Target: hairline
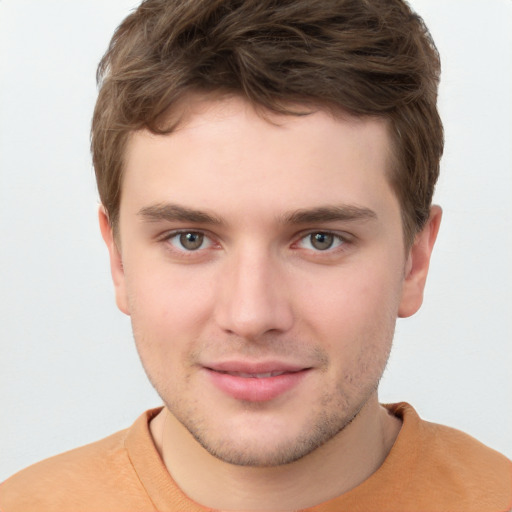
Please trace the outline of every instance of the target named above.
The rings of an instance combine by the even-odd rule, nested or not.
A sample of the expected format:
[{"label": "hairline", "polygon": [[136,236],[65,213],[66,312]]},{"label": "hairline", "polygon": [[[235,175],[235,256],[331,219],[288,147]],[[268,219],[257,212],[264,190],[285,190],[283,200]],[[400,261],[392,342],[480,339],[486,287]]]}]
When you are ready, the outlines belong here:
[{"label": "hairline", "polygon": [[[118,184],[119,188],[119,193],[116,212],[111,212],[105,207],[116,240],[120,241],[119,224],[119,217],[122,198],[122,190],[125,165],[124,161],[130,141],[134,134],[146,130],[156,136],[163,136],[170,135],[185,125],[195,113],[194,109],[198,104],[210,101],[220,101],[231,98],[240,98],[249,103],[256,113],[267,122],[272,123],[271,116],[305,116],[310,115],[318,111],[322,111],[330,115],[335,119],[375,119],[384,123],[388,137],[388,147],[387,164],[384,170],[388,182],[399,204],[402,227],[402,234],[405,252],[409,250],[420,227],[416,226],[412,230],[408,228],[408,216],[395,184],[395,178],[400,172],[399,158],[397,154],[399,133],[392,129],[392,123],[391,116],[385,115],[353,113],[339,105],[330,103],[313,97],[285,103],[280,103],[282,110],[274,110],[258,102],[253,101],[240,92],[227,90],[219,88],[210,90],[192,89],[185,92],[180,99],[154,120],[148,120],[144,126],[127,131],[123,141]],[[111,213],[115,214],[111,220]]]}]

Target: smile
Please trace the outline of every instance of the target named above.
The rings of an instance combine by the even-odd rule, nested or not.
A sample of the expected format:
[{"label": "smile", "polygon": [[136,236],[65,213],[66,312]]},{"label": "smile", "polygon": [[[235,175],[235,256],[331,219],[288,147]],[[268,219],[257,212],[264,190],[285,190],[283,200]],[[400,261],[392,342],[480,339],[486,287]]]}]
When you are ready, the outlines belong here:
[{"label": "smile", "polygon": [[224,395],[236,400],[255,402],[265,402],[273,400],[279,397],[288,395],[298,388],[305,377],[311,372],[312,368],[302,368],[292,367],[284,369],[256,369],[242,368],[246,371],[236,370],[233,368],[228,369],[205,367],[204,368],[210,382]]},{"label": "smile", "polygon": [[285,374],[286,373],[296,373],[294,372],[280,371],[276,371],[261,373],[257,373],[235,372],[225,372],[221,371],[220,373],[222,373],[238,377],[247,378],[255,378],[259,379],[273,377]]}]

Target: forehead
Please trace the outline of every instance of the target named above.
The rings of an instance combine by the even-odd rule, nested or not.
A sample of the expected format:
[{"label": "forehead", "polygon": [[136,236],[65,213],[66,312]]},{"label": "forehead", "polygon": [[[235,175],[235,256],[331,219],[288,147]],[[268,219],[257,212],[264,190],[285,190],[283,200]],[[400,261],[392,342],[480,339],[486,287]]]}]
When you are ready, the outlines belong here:
[{"label": "forehead", "polygon": [[336,115],[326,110],[309,110],[308,115],[285,115],[258,111],[249,103],[238,97],[191,102],[182,108],[180,122],[169,135],[156,135],[144,130],[133,133],[129,140],[126,153],[121,210],[128,199],[142,207],[161,202],[184,202],[189,206],[205,208],[234,213],[248,210],[251,206],[255,212],[265,212],[269,205],[290,209],[316,207],[323,204],[371,202],[375,208],[381,202],[395,200],[387,179],[391,158],[390,142],[386,120],[372,118],[357,118],[346,115]]}]

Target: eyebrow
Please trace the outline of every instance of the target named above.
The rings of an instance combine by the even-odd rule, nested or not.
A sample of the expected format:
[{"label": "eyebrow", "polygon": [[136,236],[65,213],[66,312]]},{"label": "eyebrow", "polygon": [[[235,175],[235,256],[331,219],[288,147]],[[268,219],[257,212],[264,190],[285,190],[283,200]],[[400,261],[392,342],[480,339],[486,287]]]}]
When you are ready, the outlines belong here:
[{"label": "eyebrow", "polygon": [[223,224],[223,221],[219,218],[200,210],[193,209],[170,203],[162,203],[141,208],[138,213],[143,219],[152,222],[162,221],[162,220],[171,222],[175,221],[188,222],[202,224],[209,224],[218,225]]},{"label": "eyebrow", "polygon": [[283,221],[290,224],[303,224],[323,222],[346,221],[361,221],[377,219],[377,214],[369,208],[352,205],[342,205],[340,206],[328,206],[309,209],[300,209],[285,215]]},{"label": "eyebrow", "polygon": [[[325,206],[306,209],[299,209],[285,214],[279,217],[280,223],[293,225],[302,224],[342,221],[363,221],[373,219],[377,219],[377,214],[369,208],[352,205],[343,205],[339,206]],[[145,220],[151,222],[163,221],[174,222],[187,222],[201,224],[221,225],[225,223],[222,219],[204,211],[194,209],[171,203],[161,203],[141,208],[137,213]]]}]

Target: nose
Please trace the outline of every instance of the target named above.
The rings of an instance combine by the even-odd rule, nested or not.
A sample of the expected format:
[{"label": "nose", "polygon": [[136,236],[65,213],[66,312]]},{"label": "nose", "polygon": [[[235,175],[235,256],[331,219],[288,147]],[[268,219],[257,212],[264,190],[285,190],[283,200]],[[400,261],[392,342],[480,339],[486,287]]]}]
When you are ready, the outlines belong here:
[{"label": "nose", "polygon": [[215,307],[215,319],[218,326],[225,332],[255,341],[268,333],[280,333],[288,331],[293,325],[293,311],[284,276],[283,270],[276,257],[264,251],[253,251],[247,250],[226,260],[222,275],[217,283],[218,288],[217,301]]}]

